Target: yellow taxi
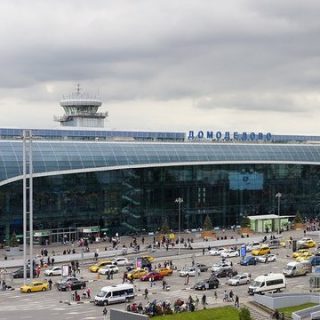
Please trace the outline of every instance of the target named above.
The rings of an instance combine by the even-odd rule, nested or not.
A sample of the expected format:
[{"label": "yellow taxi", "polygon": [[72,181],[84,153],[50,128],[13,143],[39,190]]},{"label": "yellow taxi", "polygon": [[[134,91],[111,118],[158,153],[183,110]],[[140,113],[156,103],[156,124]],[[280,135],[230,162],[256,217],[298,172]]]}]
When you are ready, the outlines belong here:
[{"label": "yellow taxi", "polygon": [[154,261],[154,257],[147,255],[143,256],[140,257],[147,260],[150,262],[150,263]]},{"label": "yellow taxi", "polygon": [[104,260],[102,261],[101,261],[89,267],[89,271],[94,273],[98,272],[100,268],[110,265],[113,265],[113,262],[110,260]]},{"label": "yellow taxi", "polygon": [[160,273],[161,276],[167,276],[172,275],[173,271],[172,269],[168,268],[159,268],[155,270],[156,272]]},{"label": "yellow taxi", "polygon": [[303,249],[316,247],[317,245],[317,244],[314,240],[310,238],[305,237],[303,238],[302,239],[297,241],[297,247]]},{"label": "yellow taxi", "polygon": [[131,280],[132,279],[140,279],[140,278],[148,273],[149,272],[144,269],[135,269],[131,271],[127,274],[127,279]]},{"label": "yellow taxi", "polygon": [[21,287],[20,288],[20,292],[25,293],[37,292],[41,291],[45,291],[49,289],[49,287],[48,282],[44,281],[34,281],[29,284],[24,285]]},{"label": "yellow taxi", "polygon": [[259,255],[263,255],[271,253],[271,251],[269,247],[265,245],[262,245],[262,246],[256,249],[253,249],[251,252],[252,255],[255,256]]},{"label": "yellow taxi", "polygon": [[306,255],[310,252],[309,251],[308,249],[300,249],[298,250],[292,254],[293,259],[294,258],[297,258],[301,256]]},{"label": "yellow taxi", "polygon": [[313,254],[313,253],[307,251],[307,252],[302,253],[300,256],[296,257],[296,261],[300,261],[299,262],[307,260],[314,255]]}]

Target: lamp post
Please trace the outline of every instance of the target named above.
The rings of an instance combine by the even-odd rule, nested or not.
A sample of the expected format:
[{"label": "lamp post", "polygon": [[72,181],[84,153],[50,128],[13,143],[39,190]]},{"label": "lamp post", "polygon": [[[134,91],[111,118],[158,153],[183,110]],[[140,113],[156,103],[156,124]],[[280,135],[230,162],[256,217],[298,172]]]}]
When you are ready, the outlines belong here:
[{"label": "lamp post", "polygon": [[280,202],[282,195],[279,191],[275,196],[278,200],[278,231],[277,229],[278,233],[279,235],[280,229]]},{"label": "lamp post", "polygon": [[181,246],[180,239],[181,241],[180,237],[181,229],[180,231],[181,227],[181,205],[183,202],[183,198],[181,197],[179,197],[175,199],[175,203],[178,203],[178,245],[179,243],[178,251],[178,255],[180,255],[180,248]]}]

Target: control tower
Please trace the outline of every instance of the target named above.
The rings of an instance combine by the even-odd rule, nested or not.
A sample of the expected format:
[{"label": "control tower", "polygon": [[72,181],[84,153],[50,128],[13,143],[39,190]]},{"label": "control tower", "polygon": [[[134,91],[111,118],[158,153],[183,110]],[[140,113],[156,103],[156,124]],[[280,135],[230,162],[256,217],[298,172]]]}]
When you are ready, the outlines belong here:
[{"label": "control tower", "polygon": [[68,127],[87,127],[104,128],[104,119],[108,116],[108,112],[97,112],[99,108],[102,104],[101,100],[95,97],[89,96],[87,93],[81,92],[80,85],[78,84],[75,92],[69,96],[63,97],[60,103],[66,113],[62,116],[58,117],[54,117],[54,120],[60,122],[61,126]]}]

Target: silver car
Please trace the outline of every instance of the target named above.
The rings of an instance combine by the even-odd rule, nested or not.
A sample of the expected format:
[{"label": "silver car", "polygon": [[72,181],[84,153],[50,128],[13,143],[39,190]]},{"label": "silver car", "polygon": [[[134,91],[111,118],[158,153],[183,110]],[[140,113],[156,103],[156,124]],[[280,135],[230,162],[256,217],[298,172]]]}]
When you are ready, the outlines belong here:
[{"label": "silver car", "polygon": [[232,285],[235,286],[240,285],[247,284],[251,281],[250,276],[248,273],[242,273],[244,274],[239,274],[229,279],[227,282],[228,285]]}]

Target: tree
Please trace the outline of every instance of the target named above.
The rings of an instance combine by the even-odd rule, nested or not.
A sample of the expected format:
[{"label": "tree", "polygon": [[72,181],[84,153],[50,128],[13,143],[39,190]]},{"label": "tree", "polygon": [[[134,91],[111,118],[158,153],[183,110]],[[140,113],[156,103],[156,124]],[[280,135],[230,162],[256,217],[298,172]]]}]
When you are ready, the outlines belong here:
[{"label": "tree", "polygon": [[17,244],[19,244],[17,239],[16,234],[17,233],[13,232],[10,239],[10,245],[11,247],[15,247],[19,245]]},{"label": "tree", "polygon": [[209,216],[210,215],[206,215],[203,225],[203,230],[208,231],[213,229],[213,227],[211,219]]},{"label": "tree", "polygon": [[297,211],[297,213],[294,219],[294,223],[296,224],[300,224],[303,223],[303,220],[301,215],[299,211]]},{"label": "tree", "polygon": [[160,233],[167,234],[171,231],[170,230],[168,223],[167,218],[165,218],[162,225],[160,231],[162,232]]},{"label": "tree", "polygon": [[241,220],[241,227],[244,228],[249,228],[251,227],[250,220],[247,216],[243,216]]}]

